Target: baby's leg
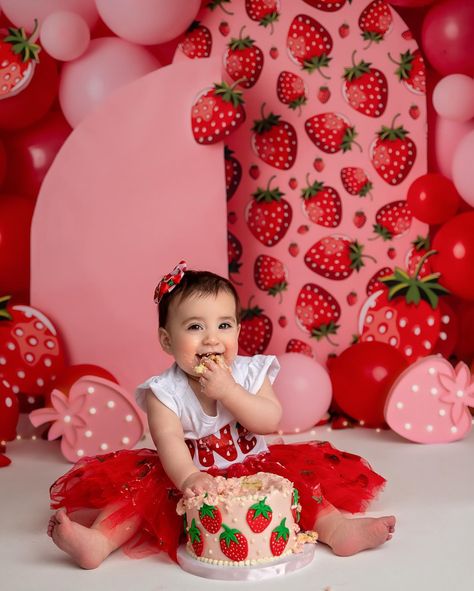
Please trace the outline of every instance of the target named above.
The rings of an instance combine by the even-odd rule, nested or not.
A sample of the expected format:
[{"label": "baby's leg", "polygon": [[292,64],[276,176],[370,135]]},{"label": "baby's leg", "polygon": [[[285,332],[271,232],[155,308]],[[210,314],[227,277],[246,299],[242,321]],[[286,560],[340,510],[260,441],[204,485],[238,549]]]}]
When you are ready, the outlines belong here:
[{"label": "baby's leg", "polygon": [[364,550],[376,547],[391,539],[395,529],[395,516],[387,516],[376,518],[347,518],[340,512],[326,501],[324,509],[318,513],[314,528],[318,533],[318,540],[330,546],[334,553],[340,556],[349,556]]},{"label": "baby's leg", "polygon": [[136,532],[142,519],[136,515],[132,516],[112,529],[107,529],[103,524],[105,519],[119,508],[119,504],[107,506],[100,514],[90,528],[70,520],[64,509],[58,510],[51,518],[48,525],[48,534],[59,548],[65,552],[81,567],[85,569],[93,569],[99,566],[108,555],[129,540]]}]

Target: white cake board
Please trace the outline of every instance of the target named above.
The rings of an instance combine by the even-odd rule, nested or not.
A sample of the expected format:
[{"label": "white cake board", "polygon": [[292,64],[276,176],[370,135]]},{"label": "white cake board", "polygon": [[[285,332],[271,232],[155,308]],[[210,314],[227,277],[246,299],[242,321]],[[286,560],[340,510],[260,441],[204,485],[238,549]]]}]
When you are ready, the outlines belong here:
[{"label": "white cake board", "polygon": [[236,567],[238,566],[223,566],[215,565],[200,561],[194,558],[187,552],[185,543],[178,548],[177,555],[177,559],[179,564],[184,571],[203,578],[222,580],[259,581],[272,578],[290,573],[301,569],[311,563],[314,556],[315,548],[315,544],[305,544],[302,552],[294,554],[292,553],[263,565]]}]

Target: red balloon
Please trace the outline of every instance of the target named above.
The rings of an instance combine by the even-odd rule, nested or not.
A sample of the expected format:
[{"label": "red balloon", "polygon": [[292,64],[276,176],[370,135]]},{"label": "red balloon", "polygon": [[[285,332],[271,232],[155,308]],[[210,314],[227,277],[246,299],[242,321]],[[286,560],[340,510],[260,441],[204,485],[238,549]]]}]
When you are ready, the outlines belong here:
[{"label": "red balloon", "polygon": [[28,293],[30,276],[30,233],[34,204],[30,199],[22,196],[0,194],[0,278],[2,295],[24,293]]},{"label": "red balloon", "polygon": [[439,228],[433,240],[433,248],[438,252],[431,259],[433,271],[441,273],[440,282],[454,294],[466,300],[474,300],[474,212],[459,214],[448,221]]},{"label": "red balloon", "polygon": [[40,61],[36,66],[32,80],[22,91],[11,97],[0,100],[0,129],[11,130],[25,128],[41,119],[50,109],[57,95],[58,89],[58,75],[56,63],[50,56],[42,50],[39,55]]},{"label": "red balloon", "polygon": [[5,188],[10,191],[32,198],[36,198],[44,178],[62,145],[72,130],[61,112],[51,112],[39,122],[33,126],[9,135],[5,136],[5,144],[8,154],[8,167]]},{"label": "red balloon", "polygon": [[423,222],[434,225],[443,223],[454,216],[460,204],[460,197],[452,181],[441,174],[437,173],[428,173],[417,178],[409,187],[407,197],[407,203],[413,214],[416,218]]},{"label": "red balloon", "polygon": [[374,341],[358,343],[349,347],[329,364],[329,372],[333,387],[333,395],[337,404],[345,413],[359,421],[363,421],[366,427],[385,427],[384,412],[385,402],[391,386],[396,377],[407,367],[408,363],[403,354],[389,344]]},{"label": "red balloon", "polygon": [[7,156],[6,155],[6,151],[3,143],[0,139],[0,186],[2,185],[5,179],[6,173],[6,160]]}]

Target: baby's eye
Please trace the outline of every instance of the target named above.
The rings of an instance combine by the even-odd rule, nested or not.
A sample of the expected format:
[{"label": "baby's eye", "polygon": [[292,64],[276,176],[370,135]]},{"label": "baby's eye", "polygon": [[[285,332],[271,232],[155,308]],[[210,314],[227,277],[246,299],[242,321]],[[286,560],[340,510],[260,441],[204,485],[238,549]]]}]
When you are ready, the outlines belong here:
[{"label": "baby's eye", "polygon": [[194,324],[189,326],[188,325],[187,330],[200,330],[202,328],[201,326],[197,324]]},{"label": "baby's eye", "polygon": [[219,329],[225,329],[232,328],[232,326],[231,324],[227,322],[224,322],[219,325]]}]

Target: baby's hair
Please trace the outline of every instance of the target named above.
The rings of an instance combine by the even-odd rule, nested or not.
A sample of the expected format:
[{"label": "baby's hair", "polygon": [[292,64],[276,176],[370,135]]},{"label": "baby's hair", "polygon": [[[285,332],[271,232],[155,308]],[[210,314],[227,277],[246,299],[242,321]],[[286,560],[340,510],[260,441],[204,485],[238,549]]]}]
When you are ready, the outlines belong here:
[{"label": "baby's hair", "polygon": [[224,291],[232,295],[235,301],[236,309],[236,319],[240,324],[241,308],[240,299],[233,284],[227,279],[211,272],[205,271],[201,271],[187,270],[184,275],[179,284],[169,292],[163,295],[158,305],[159,326],[165,328],[167,323],[169,308],[172,301],[181,301],[193,295],[204,296],[216,296],[220,291]]}]

